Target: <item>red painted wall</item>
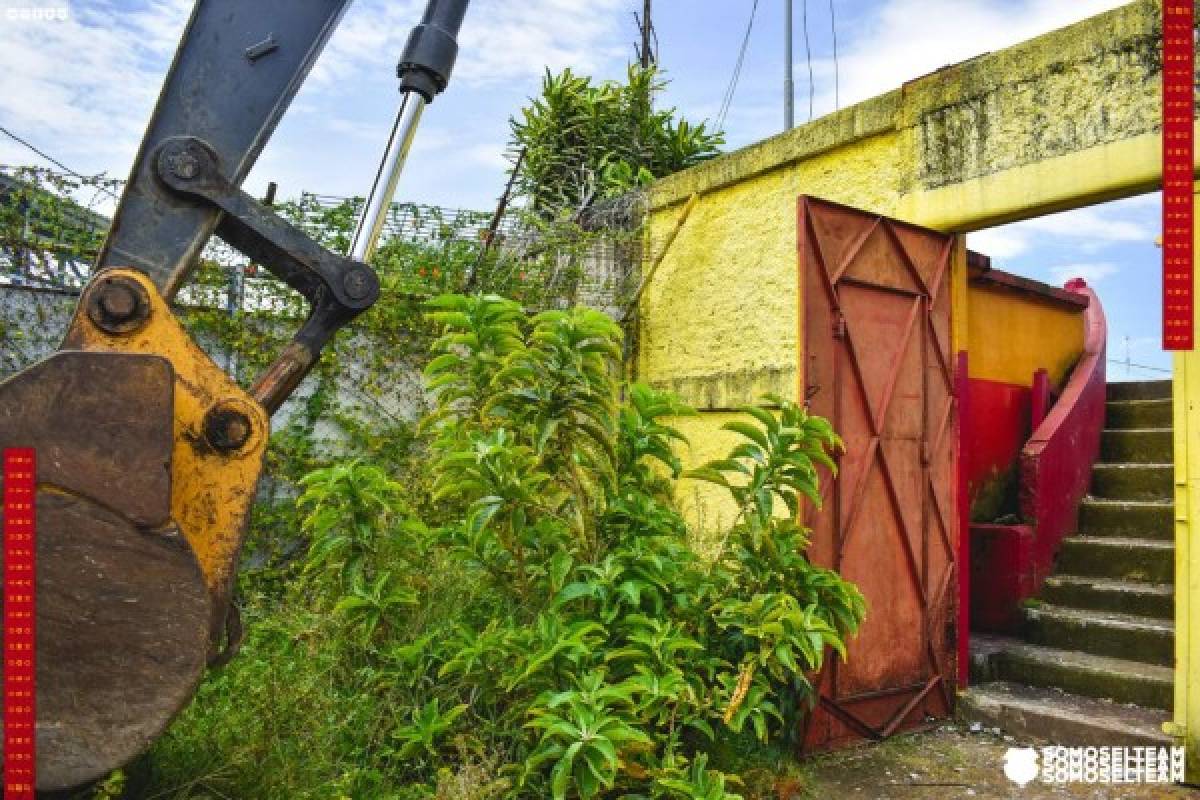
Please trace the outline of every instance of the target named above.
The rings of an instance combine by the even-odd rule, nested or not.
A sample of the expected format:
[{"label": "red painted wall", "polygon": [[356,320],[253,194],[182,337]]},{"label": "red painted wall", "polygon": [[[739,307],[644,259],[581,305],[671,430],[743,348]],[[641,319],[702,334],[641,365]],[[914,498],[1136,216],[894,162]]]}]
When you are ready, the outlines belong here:
[{"label": "red painted wall", "polygon": [[970,586],[970,624],[972,630],[986,632],[1015,632],[1021,623],[1020,601],[1033,596],[1038,589],[1034,567],[1036,551],[1034,526],[1025,524],[1006,525],[971,524],[970,529],[971,545]]},{"label": "red painted wall", "polygon": [[967,401],[971,412],[963,428],[964,440],[963,454],[965,463],[968,501],[972,510],[972,520],[991,522],[1001,513],[1018,513],[1016,478],[1019,455],[1031,432],[1031,391],[1028,387],[970,377],[967,382]]},{"label": "red painted wall", "polygon": [[[1106,322],[1096,295],[1080,281],[1068,284],[1068,288],[1090,299],[1084,315],[1084,353],[1052,407],[1019,448],[1019,524],[972,524],[970,551],[970,629],[1010,633],[1020,624],[1020,602],[1036,595],[1052,569],[1062,538],[1076,530],[1078,507],[1090,484],[1092,467],[1099,455],[1101,433],[1104,425],[1106,391],[1105,362]],[[1017,403],[1025,402],[1024,421],[1029,424],[1031,390],[1018,391],[971,386],[970,419],[963,428],[979,436],[978,448],[985,451],[970,458],[977,479],[986,483],[986,470],[1006,453],[1014,431],[1010,416]],[[989,398],[994,403],[990,420],[977,406]],[[1038,405],[1047,407],[1045,378],[1034,382],[1043,394]],[[972,443],[968,438],[963,447],[969,452]]]}]

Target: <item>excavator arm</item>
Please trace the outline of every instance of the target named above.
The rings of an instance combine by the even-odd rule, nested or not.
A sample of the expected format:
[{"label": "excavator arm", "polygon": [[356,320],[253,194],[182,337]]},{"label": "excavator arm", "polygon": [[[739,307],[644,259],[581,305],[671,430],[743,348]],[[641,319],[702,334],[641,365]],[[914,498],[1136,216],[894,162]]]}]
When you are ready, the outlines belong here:
[{"label": "excavator arm", "polygon": [[[272,415],[294,391],[337,331],[371,306],[379,296],[379,279],[364,262],[374,245],[422,107],[447,86],[467,0],[433,0],[410,37],[399,66],[403,102],[349,257],[330,252],[239,188],[350,3],[344,0],[197,0],[170,68],[97,263],[57,352],[0,384],[0,447],[31,447],[38,451],[36,621],[37,789],[66,790],[95,780],[144,751],[190,700],[206,669],[231,657],[241,633],[231,601],[243,536],[260,477]],[[261,265],[306,298],[310,313],[268,369],[245,391],[207,356],[179,323],[172,306],[213,233]]]}]

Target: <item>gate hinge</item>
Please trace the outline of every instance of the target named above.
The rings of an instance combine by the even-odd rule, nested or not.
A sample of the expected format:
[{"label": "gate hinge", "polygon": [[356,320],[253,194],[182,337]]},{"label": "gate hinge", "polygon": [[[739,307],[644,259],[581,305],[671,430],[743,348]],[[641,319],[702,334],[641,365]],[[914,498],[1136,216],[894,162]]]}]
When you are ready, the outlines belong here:
[{"label": "gate hinge", "polygon": [[843,339],[846,335],[846,324],[844,314],[838,312],[835,317],[833,323],[833,337],[836,339]]}]

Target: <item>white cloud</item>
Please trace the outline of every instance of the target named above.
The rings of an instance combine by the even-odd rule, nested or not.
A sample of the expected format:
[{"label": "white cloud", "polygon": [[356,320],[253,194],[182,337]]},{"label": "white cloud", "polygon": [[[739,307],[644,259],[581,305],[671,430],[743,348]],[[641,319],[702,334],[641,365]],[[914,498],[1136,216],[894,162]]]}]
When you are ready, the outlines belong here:
[{"label": "white cloud", "polygon": [[[67,22],[0,23],[0,123],[34,142],[77,170],[125,176],[193,2],[189,0],[74,0]],[[466,17],[455,79],[465,111],[441,117],[461,130],[462,162],[476,171],[454,187],[486,197],[498,193],[505,136],[502,119],[527,94],[534,93],[542,70],[570,65],[582,73],[613,74],[629,56],[630,0],[474,0]],[[285,186],[323,191],[359,191],[373,169],[394,109],[394,65],[425,0],[354,0],[275,141],[268,148],[250,183],[263,174]],[[1075,0],[1053,3],[1036,0],[892,0],[868,5],[867,15],[840,29],[842,104],[876,94],[946,64],[1012,43],[1119,4],[1119,0]],[[779,126],[775,90],[769,102],[746,91],[746,105],[736,104],[729,119],[742,129],[733,141],[765,137]],[[0,136],[0,163],[31,163],[37,157]],[[719,91],[728,67],[702,61],[689,67]],[[487,122],[471,116],[472,105],[499,97]],[[814,61],[820,86],[832,87],[832,62]],[[432,185],[410,183],[417,193],[441,191],[436,179]],[[818,100],[818,114],[832,107],[832,91]],[[705,116],[686,106],[680,110],[692,119]],[[418,137],[418,146],[432,137],[424,129]],[[1010,234],[1009,249],[1022,247]],[[748,90],[754,82],[744,75],[743,86]]]},{"label": "white cloud", "polygon": [[[190,0],[150,0],[134,8],[119,7],[109,0],[72,4],[66,21],[7,21],[0,25],[0,74],[4,83],[0,98],[0,123],[83,171],[109,171],[123,178],[156,98],[164,70],[190,12]],[[28,163],[36,158],[10,141],[0,151],[0,158],[7,162]]]},{"label": "white cloud", "polygon": [[515,3],[498,0],[479,0],[468,12],[461,36],[461,64],[456,67],[456,76],[472,84],[494,84],[517,78],[540,76],[545,69],[559,70],[570,65],[576,72],[587,74],[600,72],[614,61],[628,56],[629,46],[624,36],[614,37],[628,25],[630,4],[625,0],[525,0]]},{"label": "white cloud", "polygon": [[1059,236],[1092,239],[1107,242],[1133,242],[1137,241],[1152,242],[1156,233],[1141,223],[1126,219],[1122,219],[1120,215],[1107,212],[1104,206],[1094,206],[1073,211],[1039,217],[1017,224],[1020,229]]},{"label": "white cloud", "polygon": [[341,137],[349,137],[366,140],[381,147],[379,132],[375,126],[360,121],[336,117],[323,120],[324,127]]},{"label": "white cloud", "polygon": [[[7,22],[0,24],[0,74],[4,77],[0,98],[0,123],[30,138],[78,169],[124,172],[133,155],[192,5],[191,0],[142,0],[133,7],[110,0],[72,3],[67,21]],[[623,18],[624,0],[526,0],[519,5],[495,0],[477,0],[470,9],[463,28],[455,81],[477,86],[537,78],[546,66],[556,69],[571,65],[584,72],[597,71],[626,52],[612,45]],[[412,25],[418,20],[425,0],[361,0],[351,5],[318,63],[299,104],[299,113],[321,111],[345,102],[347,83],[367,80],[394,83],[393,70]],[[8,162],[27,162],[36,157],[11,142],[0,144],[0,158]],[[329,127],[354,125],[344,120],[329,123]],[[337,132],[358,135],[348,127]]]},{"label": "white cloud", "polygon": [[1089,285],[1093,285],[1116,273],[1118,269],[1118,265],[1108,262],[1084,263],[1068,264],[1051,267],[1049,271],[1055,283],[1061,285],[1074,278],[1083,278]]},{"label": "white cloud", "polygon": [[[850,105],[899,87],[902,83],[990,51],[998,50],[1124,4],[1129,0],[1076,0],[1053,2],[1042,0],[1019,0],[1010,3],[999,0],[887,0],[874,15],[860,20],[854,28],[839,31],[841,42],[838,67],[841,107]],[[818,116],[834,109],[833,60],[828,58],[813,61],[814,73],[820,87],[816,100]],[[797,64],[797,76],[808,68],[803,62]]]},{"label": "white cloud", "polygon": [[507,170],[512,166],[507,156],[505,146],[492,143],[482,143],[467,146],[462,155],[468,160],[478,165],[494,169]]},{"label": "white cloud", "polygon": [[969,233],[967,242],[970,249],[997,259],[1008,259],[1013,258],[1027,251],[1029,247],[1029,237],[1009,226]]},{"label": "white cloud", "polygon": [[[540,76],[547,67],[556,71],[568,66],[585,74],[596,72],[629,52],[625,42],[618,48],[613,45],[613,35],[625,21],[621,14],[629,4],[624,0],[523,0],[520,4],[498,0],[475,0],[468,10],[459,39],[460,49],[453,80],[475,86],[487,86]],[[325,87],[349,79],[368,67],[395,66],[413,24],[418,21],[425,0],[361,0],[351,6],[313,73],[316,81]]]},{"label": "white cloud", "polygon": [[1087,253],[1099,252],[1112,244],[1134,242],[1153,243],[1157,230],[1125,216],[1126,212],[1151,206],[1156,196],[1151,194],[1148,201],[1138,198],[1132,201],[1122,201],[1119,206],[1100,205],[1041,217],[972,233],[968,236],[968,246],[977,251],[1001,260],[1014,258],[1025,254],[1038,245],[1067,243],[1072,247]]}]

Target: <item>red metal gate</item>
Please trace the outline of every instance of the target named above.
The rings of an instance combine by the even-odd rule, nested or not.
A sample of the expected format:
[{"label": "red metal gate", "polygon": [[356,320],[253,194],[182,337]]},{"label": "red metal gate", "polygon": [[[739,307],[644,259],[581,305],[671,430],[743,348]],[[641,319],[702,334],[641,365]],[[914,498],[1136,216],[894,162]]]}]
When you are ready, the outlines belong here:
[{"label": "red metal gate", "polygon": [[955,638],[957,515],[955,457],[956,407],[951,335],[951,269],[955,237],[813,198],[800,197],[798,237],[805,389],[811,411],[829,418],[846,443],[837,479],[825,478],[823,509],[809,511],[813,561],[834,568],[862,589],[868,604],[867,620],[849,645],[847,663],[830,661],[820,680],[818,705],[805,724],[804,749],[822,749],[861,738],[882,739],[899,730],[952,713],[957,664]]}]

